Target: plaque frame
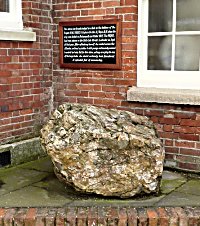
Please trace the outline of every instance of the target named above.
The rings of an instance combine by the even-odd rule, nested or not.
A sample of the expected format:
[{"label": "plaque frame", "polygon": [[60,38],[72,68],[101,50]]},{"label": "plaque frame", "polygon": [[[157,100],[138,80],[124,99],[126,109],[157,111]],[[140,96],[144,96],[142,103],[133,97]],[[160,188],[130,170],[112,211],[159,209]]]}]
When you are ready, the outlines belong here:
[{"label": "plaque frame", "polygon": [[[63,20],[59,22],[59,40],[60,60],[60,66],[61,68],[82,69],[115,69],[120,70],[122,67],[122,55],[121,51],[122,35],[121,20],[119,19],[108,19],[106,20],[101,20],[81,21],[67,21]],[[75,63],[70,62],[68,63],[64,62],[64,38],[63,31],[64,27],[94,26],[98,26],[99,25],[103,25],[101,26],[108,25],[116,25],[116,52],[115,56],[116,58],[116,62],[114,63],[85,63],[73,62]]]}]

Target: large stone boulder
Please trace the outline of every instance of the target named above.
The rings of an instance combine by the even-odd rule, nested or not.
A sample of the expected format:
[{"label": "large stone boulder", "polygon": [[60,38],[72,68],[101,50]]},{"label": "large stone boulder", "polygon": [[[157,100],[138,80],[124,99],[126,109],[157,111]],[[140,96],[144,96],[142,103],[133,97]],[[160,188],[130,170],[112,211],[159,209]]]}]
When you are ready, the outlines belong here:
[{"label": "large stone boulder", "polygon": [[123,111],[100,108],[91,105],[75,104],[67,104],[60,105],[54,112],[50,119],[41,131],[42,137],[41,141],[47,152],[51,157],[54,167],[55,173],[59,179],[72,186],[77,190],[88,193],[94,193],[106,196],[117,196],[123,198],[132,197],[138,194],[150,193],[154,193],[159,191],[160,180],[163,169],[164,152],[160,140],[157,136],[153,123],[146,118],[127,111]]}]

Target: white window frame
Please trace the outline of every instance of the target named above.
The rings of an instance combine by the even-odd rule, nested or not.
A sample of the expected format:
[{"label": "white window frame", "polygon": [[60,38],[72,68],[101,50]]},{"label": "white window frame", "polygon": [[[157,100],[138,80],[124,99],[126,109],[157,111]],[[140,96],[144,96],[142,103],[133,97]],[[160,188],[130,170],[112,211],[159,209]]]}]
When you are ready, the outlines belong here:
[{"label": "white window frame", "polygon": [[18,31],[16,30],[21,30],[23,29],[22,12],[22,4],[21,0],[8,0],[9,2],[9,12],[0,12],[0,30],[10,31],[11,30]]},{"label": "white window frame", "polygon": [[[181,89],[200,89],[200,71],[175,71],[147,70],[147,62],[148,40],[148,36],[162,36],[163,34],[162,32],[158,33],[154,33],[148,34],[148,4],[149,0],[138,0],[138,52],[137,63],[138,61],[137,70],[137,86],[140,87],[164,88]],[[184,35],[195,34],[200,35],[200,31],[192,32],[189,31],[185,32],[175,32],[175,26],[173,25],[173,29],[172,32],[165,32],[165,35],[172,35],[173,39],[175,38],[175,34],[180,33],[178,34]],[[176,12],[175,8],[176,0],[173,0],[173,24],[176,22]],[[175,53],[175,42],[173,42],[172,51],[172,58]]]}]

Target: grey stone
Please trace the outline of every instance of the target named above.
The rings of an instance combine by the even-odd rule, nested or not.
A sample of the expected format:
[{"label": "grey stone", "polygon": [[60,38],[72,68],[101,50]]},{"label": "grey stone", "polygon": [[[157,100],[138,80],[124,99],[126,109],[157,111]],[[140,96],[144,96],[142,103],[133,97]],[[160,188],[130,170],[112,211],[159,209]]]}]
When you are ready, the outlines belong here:
[{"label": "grey stone", "polygon": [[47,152],[52,159],[57,177],[67,184],[72,186],[79,191],[89,193],[94,193],[106,196],[116,196],[124,198],[131,197],[140,194],[148,194],[158,192],[160,187],[160,179],[163,169],[164,151],[160,139],[158,139],[154,125],[148,118],[131,113],[132,112],[100,108],[91,105],[71,104],[65,104],[58,107],[54,112],[50,119],[41,131],[42,137],[41,141]]},{"label": "grey stone", "polygon": [[10,152],[11,158],[11,166],[17,165],[22,163],[27,162],[38,159],[39,157],[43,157],[46,155],[41,145],[40,140],[38,137],[36,138],[34,138],[17,142],[11,144],[1,145],[0,148],[0,153],[5,152]]},{"label": "grey stone", "polygon": [[178,89],[155,88],[151,88],[145,87],[146,88],[140,87],[132,87],[128,90],[127,95],[127,100],[130,101],[148,102],[165,103],[170,104],[168,103],[175,104],[182,104],[195,105],[199,105],[200,103],[200,91],[198,90]]}]

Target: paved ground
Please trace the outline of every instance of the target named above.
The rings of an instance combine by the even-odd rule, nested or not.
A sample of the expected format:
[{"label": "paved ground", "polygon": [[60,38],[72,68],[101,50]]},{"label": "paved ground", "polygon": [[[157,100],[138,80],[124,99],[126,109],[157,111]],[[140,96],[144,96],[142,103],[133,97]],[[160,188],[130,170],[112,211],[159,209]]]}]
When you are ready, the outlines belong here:
[{"label": "paved ground", "polygon": [[157,196],[152,197],[129,199],[106,198],[89,195],[81,194],[78,193],[72,189],[59,182],[57,178],[55,177],[50,159],[48,157],[16,167],[5,169],[0,169],[0,207],[73,207],[80,206],[84,207],[97,206],[129,207],[181,207],[188,206],[195,207],[200,206],[200,178],[196,177],[188,177],[188,175],[167,171],[164,172],[161,186],[161,194]]}]

